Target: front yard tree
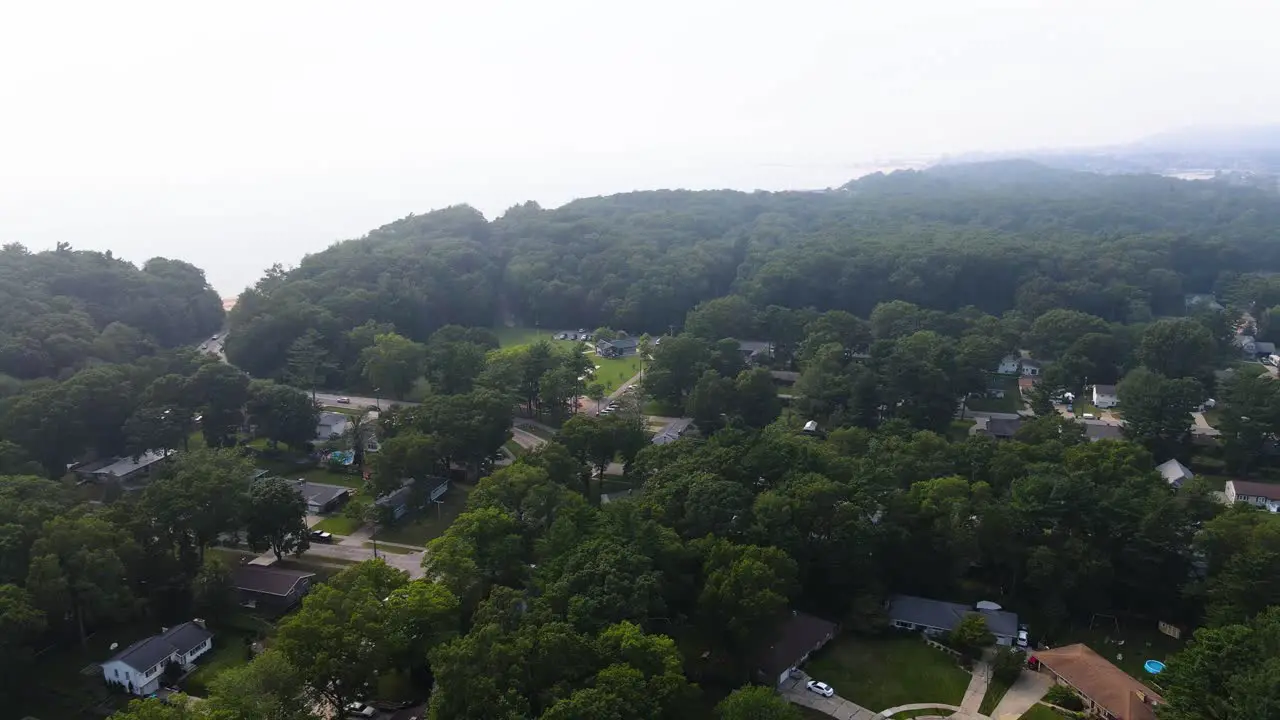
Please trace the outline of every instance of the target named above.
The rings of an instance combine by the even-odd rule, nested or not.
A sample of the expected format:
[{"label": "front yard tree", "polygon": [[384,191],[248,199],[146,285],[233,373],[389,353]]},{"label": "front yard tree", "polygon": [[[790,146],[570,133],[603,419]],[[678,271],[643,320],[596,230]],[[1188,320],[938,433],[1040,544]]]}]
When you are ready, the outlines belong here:
[{"label": "front yard tree", "polygon": [[1192,318],[1170,318],[1157,321],[1146,327],[1135,357],[1139,363],[1154,371],[1171,378],[1192,377],[1198,378],[1207,375],[1212,369],[1216,353],[1214,338],[1210,332],[1203,324]]},{"label": "front yard tree", "polygon": [[236,435],[244,420],[243,409],[249,398],[249,376],[232,366],[224,363],[211,363],[202,366],[195,374],[188,385],[189,390],[199,401],[202,414],[201,427],[207,445],[212,448],[230,447],[235,444]]},{"label": "front yard tree", "polygon": [[970,657],[979,657],[983,650],[995,642],[994,636],[988,628],[985,618],[977,613],[967,613],[951,631],[948,637],[949,643],[954,647]]},{"label": "front yard tree", "polygon": [[518,521],[511,515],[495,508],[482,508],[461,514],[440,537],[431,541],[422,562],[428,576],[439,580],[469,608],[474,608],[495,584],[517,587],[525,573],[525,543]]},{"label": "front yard tree", "polygon": [[40,637],[46,627],[46,616],[35,604],[34,600],[26,590],[13,584],[2,584],[0,588],[0,668],[7,680],[0,689],[0,702],[13,702],[32,668],[32,657],[31,647]]},{"label": "front yard tree", "polygon": [[774,421],[781,412],[782,406],[770,372],[765,368],[756,368],[745,370],[737,376],[735,383],[736,398],[735,403],[736,413],[748,427],[761,428]]},{"label": "front yard tree", "polygon": [[161,476],[150,483],[142,495],[142,505],[158,536],[172,545],[176,557],[194,569],[204,557],[204,550],[215,542],[220,534],[237,530],[243,521],[248,485],[254,473],[253,463],[236,451],[228,449],[202,449],[178,454]]},{"label": "front yard tree", "polygon": [[1159,457],[1170,457],[1185,441],[1193,422],[1191,414],[1203,399],[1203,391],[1199,382],[1191,378],[1168,378],[1142,366],[1127,374],[1118,386],[1118,394],[1125,420],[1125,433],[1128,438],[1142,444]]},{"label": "front yard tree", "polygon": [[295,449],[301,448],[313,439],[319,418],[319,412],[314,402],[305,394],[293,388],[267,380],[255,380],[250,384],[247,408],[250,421],[257,426],[257,431],[274,443],[283,442]]},{"label": "front yard tree", "polygon": [[715,710],[717,720],[803,720],[799,710],[790,702],[779,695],[773,689],[753,685],[737,689],[717,705]]},{"label": "front yard tree", "polygon": [[301,609],[286,618],[279,627],[274,646],[301,675],[312,692],[339,710],[370,692],[380,672],[388,667],[394,645],[390,636],[394,621],[384,601],[395,591],[409,583],[406,573],[389,567],[383,560],[370,560],[336,574],[328,583],[319,584],[304,598]]},{"label": "front yard tree", "polygon": [[689,335],[682,335],[673,337],[667,337],[653,350],[653,358],[646,373],[645,385],[648,392],[654,397],[674,407],[682,407],[685,399],[705,370],[710,367],[711,349],[705,341]]},{"label": "front yard tree", "polygon": [[1280,608],[1273,607],[1247,622],[1220,627],[1199,629],[1183,650],[1172,657],[1160,677],[1162,692],[1167,702],[1160,710],[1160,720],[1258,720],[1276,718],[1280,702]]},{"label": "front yard tree", "polygon": [[253,482],[249,490],[248,502],[244,519],[250,545],[256,551],[271,549],[279,561],[286,553],[299,555],[309,548],[308,531],[306,523],[306,503],[291,482],[277,477],[268,477]]},{"label": "front yard tree", "polygon": [[1221,420],[1217,429],[1221,431],[1226,459],[1236,472],[1247,473],[1263,451],[1270,437],[1280,429],[1280,385],[1266,373],[1255,374],[1248,372],[1238,371],[1223,384],[1219,400]]},{"label": "front yard tree", "polygon": [[749,652],[754,639],[786,609],[791,596],[797,589],[797,566],[793,560],[778,548],[736,544],[710,536],[696,543],[703,558],[703,585],[698,601],[698,610],[704,625],[722,638],[725,647],[740,652]]},{"label": "front yard tree", "polygon": [[222,618],[233,606],[236,591],[233,582],[230,569],[220,557],[211,556],[206,559],[192,582],[191,589],[193,606],[202,618]]},{"label": "front yard tree", "polygon": [[406,397],[418,379],[423,376],[423,365],[426,355],[426,348],[422,345],[395,333],[383,333],[375,338],[373,346],[367,348],[361,353],[360,360],[362,376],[371,388],[378,388],[384,396],[399,399]]},{"label": "front yard tree", "polygon": [[372,457],[373,489],[378,496],[388,493],[400,488],[405,478],[419,478],[440,473],[442,456],[438,439],[433,435],[425,435],[414,428],[381,442],[379,452]]},{"label": "front yard tree", "polygon": [[311,392],[312,403],[316,401],[315,388],[336,368],[329,358],[329,352],[323,345],[324,339],[316,329],[310,327],[304,334],[296,339],[289,347],[284,378],[287,382]]},{"label": "front yard tree", "polygon": [[89,516],[55,518],[44,525],[41,536],[30,548],[31,561],[26,583],[27,589],[50,618],[71,618],[83,644],[87,646],[87,627],[96,620],[116,617],[132,605],[133,599],[126,569],[137,551],[136,545],[125,533],[102,519]]},{"label": "front yard tree", "polygon": [[210,711],[211,720],[319,720],[308,700],[305,680],[300,672],[279,652],[273,649],[256,656],[250,663],[226,669],[217,675],[210,684],[206,705]]}]

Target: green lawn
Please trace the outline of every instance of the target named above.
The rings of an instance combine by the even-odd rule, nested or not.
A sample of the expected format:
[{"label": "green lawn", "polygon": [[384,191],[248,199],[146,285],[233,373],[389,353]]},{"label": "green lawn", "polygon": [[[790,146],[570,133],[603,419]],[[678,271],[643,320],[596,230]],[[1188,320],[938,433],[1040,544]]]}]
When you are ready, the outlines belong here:
[{"label": "green lawn", "polygon": [[1223,409],[1220,405],[1213,408],[1205,410],[1203,414],[1207,423],[1212,427],[1217,429],[1222,419]]},{"label": "green lawn", "polygon": [[964,420],[953,420],[950,425],[947,431],[947,438],[953,442],[964,442],[969,436],[971,428],[976,424],[976,420],[966,419]]},{"label": "green lawn", "polygon": [[[1131,619],[1121,617],[1118,632],[1115,623],[1099,618],[1091,630],[1085,622],[1043,640],[1052,646],[1058,647],[1082,641],[1096,652],[1141,682],[1150,683],[1152,678],[1143,668],[1143,663],[1149,659],[1164,661],[1181,649],[1184,643],[1160,633],[1155,620]],[[1183,627],[1184,637],[1189,637],[1192,629]],[[1124,641],[1123,647],[1117,644],[1118,639]]]},{"label": "green lawn", "polygon": [[1064,716],[1055,711],[1049,707],[1041,704],[1036,704],[1027,712],[1021,716],[1021,720],[1064,720]]},{"label": "green lawn", "polygon": [[467,497],[475,486],[452,482],[439,507],[428,507],[416,513],[405,516],[390,527],[381,529],[373,535],[375,539],[418,547],[424,546],[431,540],[441,535],[444,531],[465,508]]},{"label": "green lawn", "polygon": [[325,467],[312,467],[308,468],[295,468],[287,474],[281,476],[289,480],[304,479],[309,482],[321,484],[341,486],[361,490],[365,487],[363,479],[359,474],[335,472]]},{"label": "green lawn", "polygon": [[990,374],[988,378],[988,388],[999,388],[1005,390],[1003,398],[986,397],[972,398],[966,401],[966,407],[971,410],[990,412],[1000,412],[1013,413],[1019,411],[1021,404],[1021,398],[1017,383],[1017,376]]},{"label": "green lawn", "polygon": [[345,516],[340,513],[327,516],[311,527],[315,530],[326,531],[338,535],[346,536],[351,534],[360,527],[363,523]]},{"label": "green lawn", "polygon": [[639,373],[640,367],[640,358],[636,356],[617,358],[604,358],[594,355],[588,355],[589,359],[598,367],[595,371],[595,380],[603,384],[607,393],[611,393],[632,377]]},{"label": "green lawn", "polygon": [[959,705],[971,676],[960,668],[951,656],[928,646],[917,636],[894,636],[886,638],[868,638],[844,634],[821,650],[805,669],[812,678],[832,684],[838,694],[873,711],[879,711],[904,704],[931,702]]},{"label": "green lawn", "polygon": [[1010,688],[1010,686],[1002,683],[993,677],[989,683],[988,687],[979,708],[980,714],[989,716]]},{"label": "green lawn", "polygon": [[245,664],[251,659],[246,640],[247,636],[222,628],[215,636],[213,649],[196,661],[197,667],[182,683],[183,690],[192,695],[202,697],[207,695],[209,683],[220,673],[230,668]]}]

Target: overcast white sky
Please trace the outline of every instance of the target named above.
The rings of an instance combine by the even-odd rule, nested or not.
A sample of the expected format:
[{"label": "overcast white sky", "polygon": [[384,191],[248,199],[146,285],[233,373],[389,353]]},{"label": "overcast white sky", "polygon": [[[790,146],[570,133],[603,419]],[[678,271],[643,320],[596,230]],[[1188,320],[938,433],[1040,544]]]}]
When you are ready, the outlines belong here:
[{"label": "overcast white sky", "polygon": [[491,216],[526,198],[554,206],[574,197],[659,187],[810,188],[840,184],[862,169],[893,158],[975,150],[1106,144],[1190,124],[1250,124],[1280,121],[1280,59],[1274,49],[1280,2],[1089,0],[994,2],[987,0],[650,0],[627,3],[575,0],[364,2],[104,2],[12,1],[0,4],[0,239],[43,249],[61,240],[138,260],[161,254],[195,262],[223,294],[235,294],[273,262],[295,263],[303,255],[413,212],[469,201]]}]

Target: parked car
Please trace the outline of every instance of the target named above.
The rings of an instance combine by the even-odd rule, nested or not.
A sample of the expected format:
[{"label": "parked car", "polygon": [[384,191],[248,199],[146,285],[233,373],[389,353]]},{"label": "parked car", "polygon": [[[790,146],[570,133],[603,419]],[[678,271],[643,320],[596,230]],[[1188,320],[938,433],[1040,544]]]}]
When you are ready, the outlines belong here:
[{"label": "parked car", "polygon": [[316,542],[328,543],[332,541],[333,536],[330,532],[317,530],[311,530],[309,534],[310,540]]},{"label": "parked car", "polygon": [[1019,628],[1016,639],[1016,644],[1018,648],[1025,649],[1028,647],[1029,641],[1029,637],[1028,626],[1022,624]]},{"label": "parked car", "polygon": [[1082,413],[1081,418],[1087,420],[1091,420],[1096,419],[1095,414],[1091,413]]},{"label": "parked car", "polygon": [[554,339],[559,340],[565,340],[568,334],[564,333],[559,333],[554,336]]},{"label": "parked car", "polygon": [[809,691],[816,693],[825,697],[831,697],[835,694],[833,688],[825,683],[818,681],[811,680],[807,682],[806,686]]},{"label": "parked car", "polygon": [[361,702],[352,702],[347,705],[346,710],[347,716],[353,718],[369,718],[373,717],[377,714],[377,710],[371,706]]},{"label": "parked car", "polygon": [[339,404],[350,405],[351,401],[349,397],[339,397],[336,402]]}]

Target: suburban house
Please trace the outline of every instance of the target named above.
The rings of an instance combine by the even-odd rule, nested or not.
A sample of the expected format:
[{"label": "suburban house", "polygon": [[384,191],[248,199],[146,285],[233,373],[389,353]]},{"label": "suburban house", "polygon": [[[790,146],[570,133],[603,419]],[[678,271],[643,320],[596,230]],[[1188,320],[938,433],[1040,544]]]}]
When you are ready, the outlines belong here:
[{"label": "suburban house", "polygon": [[1017,355],[1010,354],[1004,357],[1000,362],[996,371],[997,374],[1010,375],[1015,375],[1019,374],[1020,362],[1021,358]]},{"label": "suburban house", "polygon": [[1155,720],[1157,716],[1154,707],[1164,702],[1163,698],[1083,644],[1079,643],[1037,652],[1028,661],[1031,666],[1051,676],[1056,683],[1068,686],[1081,696],[1087,711],[1096,716],[1113,720]]},{"label": "suburban house", "polygon": [[1187,309],[1191,309],[1203,306],[1208,309],[1214,311],[1224,310],[1224,308],[1217,300],[1213,294],[1199,293],[1184,294],[1184,304]]},{"label": "suburban house", "polygon": [[907,595],[896,595],[889,598],[887,605],[887,614],[891,624],[898,628],[922,632],[932,635],[942,635],[954,629],[965,616],[972,613],[980,614],[985,620],[998,645],[1011,646],[1018,632],[1018,618],[1015,613],[996,609],[987,609]]},{"label": "suburban house", "polygon": [[688,418],[677,418],[669,423],[658,433],[652,438],[652,443],[658,445],[664,445],[674,442],[682,437],[692,423],[692,419]]},{"label": "suburban house", "polygon": [[[404,481],[399,489],[375,499],[375,505],[379,507],[390,508],[394,519],[398,519],[404,516],[411,508],[411,499],[419,482],[411,478]],[[449,488],[449,479],[445,477],[433,476],[421,480],[422,486],[420,491],[426,502],[435,502],[446,493]]]},{"label": "suburban house", "polygon": [[1101,440],[1123,440],[1124,436],[1122,426],[1103,422],[1095,422],[1083,421],[1086,438],[1091,442],[1095,442]]},{"label": "suburban house", "polygon": [[1271,342],[1259,341],[1253,336],[1249,335],[1237,335],[1233,342],[1244,354],[1255,358],[1268,356],[1276,352],[1276,348],[1275,344]]},{"label": "suburban house", "polygon": [[345,487],[312,483],[299,478],[294,484],[306,502],[308,514],[317,514],[330,512],[350,498],[351,489]]},{"label": "suburban house", "polygon": [[773,344],[769,342],[759,341],[739,341],[739,348],[742,353],[744,361],[748,363],[754,363],[767,356],[772,355],[773,351]]},{"label": "suburban house", "polygon": [[1280,512],[1280,484],[1263,483],[1237,480],[1228,480],[1225,485],[1225,495],[1227,500],[1232,503],[1239,502],[1247,503],[1267,510],[1271,512]]},{"label": "suburban house", "polygon": [[760,647],[754,664],[758,682],[768,685],[781,686],[813,653],[835,637],[839,628],[836,624],[802,612],[792,611],[790,615],[780,620],[768,641],[768,645]]},{"label": "suburban house", "polygon": [[797,382],[800,376],[800,372],[790,371],[773,370],[770,373],[774,381],[778,384],[791,385]]},{"label": "suburban house", "polygon": [[999,439],[1012,439],[1023,423],[1022,418],[996,418],[986,418],[985,426],[980,424],[974,426],[974,434],[980,434]]},{"label": "suburban house", "polygon": [[1040,376],[1042,368],[1039,362],[1029,359],[1022,359],[1020,362],[1020,374],[1027,377],[1036,377]]},{"label": "suburban house", "polygon": [[985,390],[986,397],[998,399],[1003,399],[1006,395],[1004,388],[998,387],[990,387]]},{"label": "suburban house", "polygon": [[165,668],[172,663],[189,670],[195,659],[211,650],[213,635],[205,628],[203,620],[196,619],[171,628],[163,629],[161,633],[138,641],[119,652],[101,665],[106,682],[120,684],[130,693],[140,696],[145,696],[156,691],[160,686]]},{"label": "suburban house", "polygon": [[638,346],[638,339],[630,337],[624,337],[609,341],[600,340],[596,344],[596,353],[602,357],[614,358],[628,356],[636,354]]},{"label": "suburban house", "polygon": [[232,572],[233,585],[239,594],[239,601],[242,606],[253,608],[263,607],[280,611],[286,610],[297,604],[311,588],[315,574],[303,571],[257,565],[244,564],[236,567]]},{"label": "suburban house", "polygon": [[82,468],[76,471],[83,477],[99,481],[112,480],[119,482],[136,481],[149,477],[161,460],[173,455],[176,451],[170,450],[163,453],[155,451],[149,451],[136,458],[130,457],[120,457]]},{"label": "suburban house", "polygon": [[1183,483],[1192,479],[1194,475],[1188,468],[1176,459],[1171,459],[1155,467],[1156,469],[1170,486],[1176,489],[1181,487]]},{"label": "suburban house", "polygon": [[320,443],[340,437],[345,433],[349,423],[349,419],[345,414],[334,412],[321,412],[316,429],[315,438]]},{"label": "suburban house", "polygon": [[1116,407],[1119,403],[1116,385],[1093,385],[1090,390],[1091,401],[1093,405],[1101,409],[1106,409]]},{"label": "suburban house", "polygon": [[600,493],[600,504],[607,504],[625,499],[629,497],[635,492],[633,488],[628,488],[610,493]]}]

